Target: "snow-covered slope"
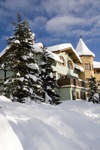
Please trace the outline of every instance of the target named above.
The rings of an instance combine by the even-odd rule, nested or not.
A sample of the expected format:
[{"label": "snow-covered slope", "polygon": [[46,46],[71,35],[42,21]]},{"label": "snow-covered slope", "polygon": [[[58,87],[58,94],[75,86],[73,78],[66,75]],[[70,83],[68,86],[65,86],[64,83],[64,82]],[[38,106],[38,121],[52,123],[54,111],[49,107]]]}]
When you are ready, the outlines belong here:
[{"label": "snow-covered slope", "polygon": [[[0,110],[0,150],[23,150],[22,144],[21,143],[19,139],[13,130],[11,126],[8,122],[8,118],[7,120],[6,116],[2,110],[3,108]],[[3,98],[0,98],[0,106],[2,104],[2,105],[2,107],[6,107],[4,104],[6,104],[9,103],[7,99],[7,103],[6,102],[3,104],[2,103],[1,100]]]},{"label": "snow-covered slope", "polygon": [[[13,140],[15,143],[15,147],[13,147],[13,150],[16,150],[21,150],[21,143],[22,145],[24,150],[91,150],[100,150],[100,105],[96,104],[90,103],[86,101],[79,100],[75,101],[68,100],[57,106],[53,106],[48,104],[41,103],[43,104],[37,104],[33,102],[29,104],[20,104],[16,102],[12,102],[8,99],[2,96],[0,96],[0,105],[2,108],[0,112],[0,125],[3,124],[0,127],[0,140],[1,138],[5,140],[5,142],[0,142],[0,150],[12,150],[11,148],[4,147],[4,143],[5,144],[7,139],[9,140],[8,141],[7,145],[12,144],[13,146]],[[8,128],[10,133],[12,129],[13,134],[7,134],[8,130]],[[2,116],[7,119],[2,120]],[[6,129],[2,127],[6,127],[7,130],[3,130]],[[12,140],[12,143],[8,143],[11,142]],[[16,137],[17,134],[17,139]]]}]

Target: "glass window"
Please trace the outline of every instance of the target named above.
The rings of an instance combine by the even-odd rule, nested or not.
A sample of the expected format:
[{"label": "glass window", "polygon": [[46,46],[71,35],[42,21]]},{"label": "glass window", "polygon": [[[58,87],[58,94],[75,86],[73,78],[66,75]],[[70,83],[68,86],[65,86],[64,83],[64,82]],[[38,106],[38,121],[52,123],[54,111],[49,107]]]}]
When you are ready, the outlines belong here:
[{"label": "glass window", "polygon": [[76,100],[76,92],[74,91],[72,91],[72,99],[75,100]]},{"label": "glass window", "polygon": [[85,64],[85,70],[90,70],[91,68],[90,69],[90,64]]},{"label": "glass window", "polygon": [[85,92],[81,92],[81,99],[86,100],[86,93]]},{"label": "glass window", "polygon": [[97,85],[100,86],[100,81],[97,81]]},{"label": "glass window", "polygon": [[56,77],[56,73],[55,72],[51,74],[53,74],[53,77],[57,78]]},{"label": "glass window", "polygon": [[61,74],[59,74],[59,78],[61,78],[65,79],[67,77],[65,75]]},{"label": "glass window", "polygon": [[68,60],[68,68],[73,69],[73,65],[71,60]]},{"label": "glass window", "polygon": [[73,100],[79,99],[79,92],[77,91],[72,91],[72,96]]},{"label": "glass window", "polygon": [[64,66],[66,65],[63,55],[62,57],[60,54],[59,58],[64,62],[62,63],[58,63]]},{"label": "glass window", "polygon": [[91,66],[91,70],[93,70],[93,63]]},{"label": "glass window", "polygon": [[77,99],[79,99],[79,92],[77,90],[76,93]]}]

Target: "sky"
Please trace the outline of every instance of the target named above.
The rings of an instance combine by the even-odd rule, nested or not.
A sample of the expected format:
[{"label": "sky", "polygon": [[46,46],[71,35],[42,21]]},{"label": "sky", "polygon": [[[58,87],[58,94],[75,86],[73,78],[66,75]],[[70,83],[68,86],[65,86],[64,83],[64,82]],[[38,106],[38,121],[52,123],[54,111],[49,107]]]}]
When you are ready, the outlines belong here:
[{"label": "sky", "polygon": [[13,22],[17,22],[17,14],[19,9],[22,15],[22,19],[26,18],[28,20],[30,28],[35,35],[35,43],[42,42],[45,46],[45,47],[66,43],[71,43],[75,49],[79,41],[81,34],[83,40],[89,49],[94,53],[95,53],[95,61],[100,61],[100,0],[47,0],[0,0],[0,53],[7,45],[5,40],[14,34],[14,26],[10,23]]}]

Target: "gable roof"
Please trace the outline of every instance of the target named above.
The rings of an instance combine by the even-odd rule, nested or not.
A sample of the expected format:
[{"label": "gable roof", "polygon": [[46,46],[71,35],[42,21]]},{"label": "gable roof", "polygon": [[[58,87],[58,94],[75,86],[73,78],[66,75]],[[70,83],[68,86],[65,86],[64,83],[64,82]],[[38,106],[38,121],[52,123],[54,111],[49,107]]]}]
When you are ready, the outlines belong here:
[{"label": "gable roof", "polygon": [[7,49],[9,49],[9,46],[7,46],[0,54],[0,58],[5,54]]},{"label": "gable roof", "polygon": [[[49,54],[48,57],[58,62],[62,62],[60,63],[64,62],[57,56],[59,55],[57,55],[46,49],[46,50]],[[42,53],[42,48],[40,48],[38,44],[34,44],[33,47],[34,48],[36,53]],[[43,46],[43,45],[42,44],[42,46]]]},{"label": "gable roof", "polygon": [[59,52],[63,51],[67,51],[71,57],[72,57],[75,62],[77,62],[82,63],[82,62],[78,54],[70,43],[66,43],[62,44],[56,45],[49,47],[47,47],[47,51],[48,50],[52,52],[56,52],[61,51]]},{"label": "gable roof", "polygon": [[80,55],[78,56],[86,56],[86,55],[95,57],[95,54],[89,50],[85,43],[83,41],[81,37],[79,41],[79,42],[76,48],[76,52]]}]

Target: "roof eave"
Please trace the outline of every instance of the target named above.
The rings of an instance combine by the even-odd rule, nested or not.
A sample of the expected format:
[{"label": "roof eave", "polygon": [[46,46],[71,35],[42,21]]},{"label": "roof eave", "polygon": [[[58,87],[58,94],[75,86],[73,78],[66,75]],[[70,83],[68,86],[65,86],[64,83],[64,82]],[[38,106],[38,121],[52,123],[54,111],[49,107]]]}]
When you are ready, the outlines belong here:
[{"label": "roof eave", "polygon": [[75,63],[81,63],[82,64],[81,60],[79,59],[72,48],[73,47],[67,47],[69,48],[59,49],[61,50],[51,51],[54,53],[67,51],[69,54],[73,59]]}]

